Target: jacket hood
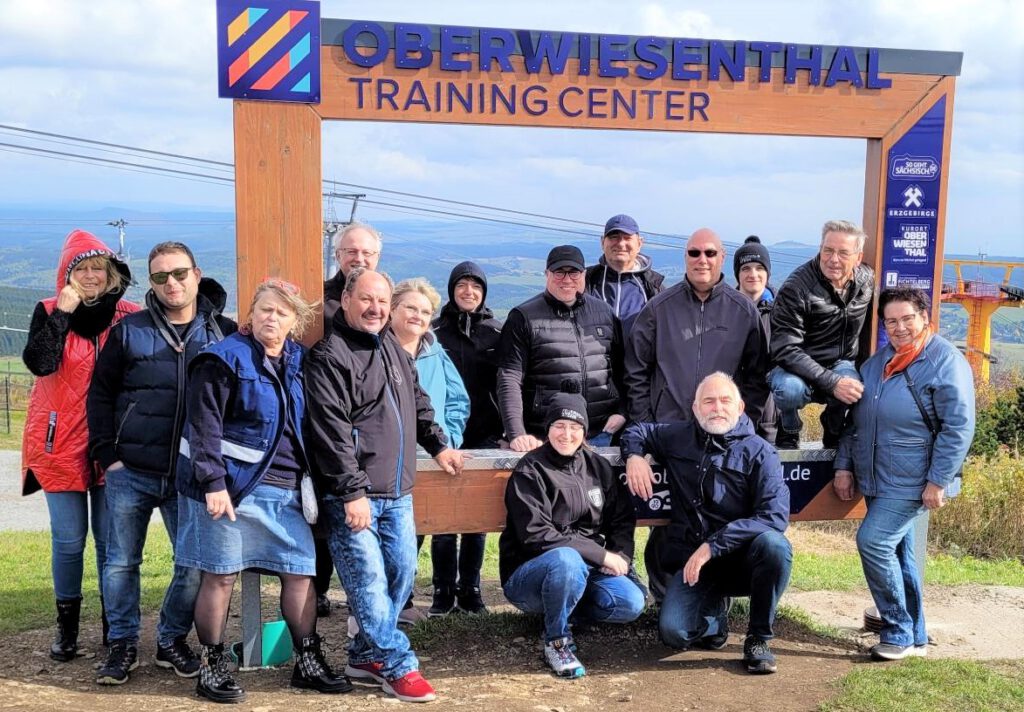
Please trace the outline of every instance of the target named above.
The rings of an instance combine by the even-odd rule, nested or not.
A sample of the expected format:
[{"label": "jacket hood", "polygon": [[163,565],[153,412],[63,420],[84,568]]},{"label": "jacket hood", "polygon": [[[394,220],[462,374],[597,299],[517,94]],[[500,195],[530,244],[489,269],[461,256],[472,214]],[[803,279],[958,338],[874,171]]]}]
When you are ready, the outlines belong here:
[{"label": "jacket hood", "polygon": [[[652,259],[641,253],[637,255],[635,268],[631,270],[626,270],[621,273],[625,274],[640,274],[651,269],[652,265]],[[606,259],[602,254],[598,264],[610,273],[618,273],[615,269],[607,264]]]},{"label": "jacket hood", "polygon": [[113,260],[116,267],[125,279],[125,290],[131,283],[131,274],[127,264],[118,259],[113,251],[108,248],[98,237],[86,231],[79,229],[74,229],[67,236],[61,251],[56,279],[56,294],[60,292],[69,282],[71,273],[75,266],[86,259],[98,256],[105,256]]},{"label": "jacket hood", "polygon": [[450,304],[454,304],[454,289],[457,282],[461,279],[467,277],[471,277],[480,283],[483,288],[483,298],[481,304],[477,309],[477,312],[485,308],[488,288],[487,278],[485,273],[481,267],[472,261],[465,261],[453,267],[448,284],[448,295]]}]

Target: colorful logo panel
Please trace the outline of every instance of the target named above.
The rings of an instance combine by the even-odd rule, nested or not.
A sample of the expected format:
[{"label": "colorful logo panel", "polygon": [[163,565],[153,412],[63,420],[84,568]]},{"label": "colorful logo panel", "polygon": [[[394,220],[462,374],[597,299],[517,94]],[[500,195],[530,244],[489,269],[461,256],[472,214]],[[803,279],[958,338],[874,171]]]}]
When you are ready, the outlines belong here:
[{"label": "colorful logo panel", "polygon": [[217,0],[218,63],[219,96],[225,98],[320,103],[320,2],[309,0]]}]

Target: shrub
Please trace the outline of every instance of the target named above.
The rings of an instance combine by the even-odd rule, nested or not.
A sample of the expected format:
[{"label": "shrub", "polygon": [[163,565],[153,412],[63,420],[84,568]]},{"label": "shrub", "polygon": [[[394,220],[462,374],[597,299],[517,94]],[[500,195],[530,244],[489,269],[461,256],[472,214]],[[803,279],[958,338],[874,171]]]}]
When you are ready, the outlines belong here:
[{"label": "shrub", "polygon": [[977,389],[975,436],[970,454],[983,456],[987,459],[992,459],[1000,450],[1005,449],[1012,453],[1019,453],[1024,443],[1024,376],[1016,370],[1002,375],[987,384],[978,384]]}]

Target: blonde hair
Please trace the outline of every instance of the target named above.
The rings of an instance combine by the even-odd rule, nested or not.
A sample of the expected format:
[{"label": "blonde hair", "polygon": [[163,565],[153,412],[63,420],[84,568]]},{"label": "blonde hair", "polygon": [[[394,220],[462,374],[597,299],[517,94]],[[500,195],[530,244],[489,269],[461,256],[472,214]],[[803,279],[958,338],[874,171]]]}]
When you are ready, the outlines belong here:
[{"label": "blonde hair", "polygon": [[296,321],[290,333],[291,336],[297,339],[301,337],[313,322],[319,302],[309,302],[302,298],[298,286],[290,282],[276,278],[268,278],[259,284],[255,289],[249,308],[247,320],[245,326],[247,331],[251,333],[252,315],[256,304],[260,298],[269,292],[293,310],[296,315]]},{"label": "blonde hair", "polygon": [[430,304],[433,312],[436,313],[440,306],[441,298],[438,292],[425,278],[418,277],[403,280],[396,285],[393,292],[392,301],[392,309],[396,308],[406,294],[414,292],[421,294],[426,297]]},{"label": "blonde hair", "polygon": [[91,264],[95,266],[102,266],[106,273],[106,287],[92,299],[83,299],[83,303],[89,306],[96,304],[105,296],[112,293],[123,292],[126,286],[124,277],[118,269],[113,259],[108,255],[101,254],[88,257],[79,261],[69,271],[68,281],[80,294],[84,291],[74,276],[74,269],[81,265]]}]

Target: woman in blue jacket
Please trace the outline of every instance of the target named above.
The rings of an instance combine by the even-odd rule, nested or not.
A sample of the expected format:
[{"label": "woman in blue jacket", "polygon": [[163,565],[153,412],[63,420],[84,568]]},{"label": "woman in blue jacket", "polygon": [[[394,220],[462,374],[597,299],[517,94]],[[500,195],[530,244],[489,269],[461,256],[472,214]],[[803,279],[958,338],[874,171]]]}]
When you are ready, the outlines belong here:
[{"label": "woman in blue jacket", "polygon": [[969,364],[956,347],[931,330],[929,300],[922,290],[898,287],[880,293],[878,312],[889,341],[860,367],[865,393],[852,412],[852,421],[843,435],[835,461],[834,489],[841,500],[852,499],[855,486],[864,495],[868,511],[856,537],[866,580],[883,622],[879,644],[870,649],[873,659],[892,660],[925,655],[928,643],[923,610],[921,576],[915,564],[913,520],[926,510],[943,507],[947,498],[959,493],[961,467],[971,445],[975,424],[974,379]]},{"label": "woman in blue jacket", "polygon": [[256,288],[247,323],[238,332],[206,348],[190,362],[187,413],[177,470],[180,515],[176,556],[179,564],[201,570],[202,578],[195,606],[195,627],[204,652],[196,693],[215,702],[241,702],[246,694],[227,671],[223,637],[234,580],[241,569],[253,569],[278,575],[281,581],[281,610],[292,638],[296,661],[290,685],[326,693],[348,692],[353,688],[346,677],[333,672],[324,659],[316,626],[315,567],[313,537],[307,519],[314,519],[312,489],[302,485],[310,473],[301,430],[305,406],[302,370],[304,348],[293,339],[306,329],[316,315],[312,306],[303,300],[294,284],[270,279]]}]

